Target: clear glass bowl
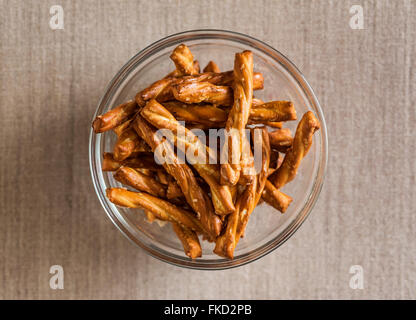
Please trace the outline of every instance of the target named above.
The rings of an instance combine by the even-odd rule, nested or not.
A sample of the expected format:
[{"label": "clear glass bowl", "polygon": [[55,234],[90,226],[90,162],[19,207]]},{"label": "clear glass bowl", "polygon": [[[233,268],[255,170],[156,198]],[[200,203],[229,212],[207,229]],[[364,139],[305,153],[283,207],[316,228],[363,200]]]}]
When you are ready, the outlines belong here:
[{"label": "clear glass bowl", "polygon": [[[224,269],[239,266],[260,258],[283,244],[299,227],[303,223],[315,204],[322,187],[327,159],[327,133],[324,116],[318,101],[312,89],[295,65],[279,52],[265,43],[243,34],[219,30],[195,30],[172,35],[158,41],[139,52],[125,64],[108,85],[95,113],[94,117],[135,96],[138,91],[164,76],[175,68],[169,57],[171,51],[180,43],[187,44],[202,67],[210,60],[214,60],[223,71],[233,69],[234,53],[249,49],[253,52],[255,70],[264,74],[264,90],[254,92],[255,96],[264,100],[290,100],[294,102],[299,119],[308,110],[313,111],[321,123],[321,129],[315,133],[312,146],[307,156],[303,159],[296,179],[281,190],[294,199],[284,215],[264,203],[259,205],[251,215],[244,238],[238,243],[233,260],[226,260],[212,253],[214,243],[201,242],[203,249],[203,258],[192,260],[185,256],[181,244],[172,230],[170,224],[160,227],[157,223],[149,224],[141,210],[117,207],[106,198],[105,190],[110,187],[121,187],[120,183],[115,181],[111,172],[101,172],[102,153],[111,150],[115,142],[115,134],[111,132],[99,134],[90,133],[89,156],[91,173],[97,195],[104,209],[111,220],[126,237],[153,256],[163,261],[179,266],[200,269]],[[294,132],[298,121],[292,121],[284,124]]]}]

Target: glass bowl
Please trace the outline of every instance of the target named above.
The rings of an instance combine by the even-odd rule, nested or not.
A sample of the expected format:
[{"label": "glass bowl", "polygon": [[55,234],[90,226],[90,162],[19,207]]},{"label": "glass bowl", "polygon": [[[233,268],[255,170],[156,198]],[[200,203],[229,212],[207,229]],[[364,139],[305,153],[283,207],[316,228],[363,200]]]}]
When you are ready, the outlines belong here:
[{"label": "glass bowl", "polygon": [[[234,54],[245,50],[252,50],[254,60],[254,70],[264,74],[264,89],[255,92],[255,96],[265,101],[276,100],[293,100],[299,120],[307,110],[312,110],[321,123],[321,129],[314,134],[312,146],[308,154],[302,161],[296,179],[281,190],[294,198],[286,213],[282,214],[264,203],[258,206],[251,215],[244,237],[238,243],[233,260],[222,259],[213,253],[214,244],[202,241],[203,257],[193,261],[185,255],[181,244],[169,224],[161,227],[156,223],[148,223],[142,210],[117,207],[106,198],[105,190],[110,187],[122,187],[120,183],[114,180],[112,172],[101,172],[102,152],[111,151],[116,139],[114,132],[98,134],[90,133],[89,156],[92,179],[98,197],[109,218],[126,237],[154,257],[166,262],[179,266],[198,269],[224,269],[239,266],[253,261],[271,252],[285,242],[299,227],[305,220],[314,206],[322,187],[327,159],[327,134],[324,116],[318,101],[312,89],[295,65],[279,52],[265,43],[243,34],[219,30],[194,30],[171,35],[152,44],[138,53],[125,64],[108,85],[95,113],[94,118],[125,101],[134,98],[136,93],[173,70],[174,66],[169,57],[172,50],[181,43],[188,45],[202,68],[210,60],[216,61],[222,71],[233,70]],[[295,132],[298,121],[285,122],[285,126]]]}]

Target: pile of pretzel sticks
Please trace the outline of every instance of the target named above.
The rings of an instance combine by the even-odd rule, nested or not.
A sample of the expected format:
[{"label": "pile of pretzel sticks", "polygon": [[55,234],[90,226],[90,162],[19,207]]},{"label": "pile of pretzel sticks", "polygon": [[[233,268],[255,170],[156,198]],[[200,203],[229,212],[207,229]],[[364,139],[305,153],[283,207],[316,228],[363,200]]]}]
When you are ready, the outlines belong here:
[{"label": "pile of pretzel sticks", "polygon": [[[215,243],[214,253],[232,260],[237,243],[244,234],[250,215],[259,203],[264,202],[284,213],[293,199],[279,190],[294,178],[301,161],[311,147],[314,132],[320,128],[319,122],[312,112],[306,112],[299,121],[294,137],[289,129],[282,127],[283,122],[298,120],[293,103],[289,101],[277,101],[265,102],[253,96],[253,92],[263,89],[263,75],[253,71],[253,56],[251,51],[244,51],[235,55],[233,71],[221,72],[215,62],[210,61],[201,74],[199,65],[186,45],[180,44],[170,55],[176,69],[137,94],[134,100],[128,101],[97,117],[91,124],[96,134],[112,130],[118,137],[112,153],[103,153],[102,171],[115,171],[114,179],[138,191],[130,191],[124,188],[107,188],[107,198],[118,206],[143,209],[150,222],[156,219],[169,222],[183,245],[186,255],[192,259],[203,256],[199,238]],[[228,133],[222,146],[216,150],[211,149],[194,133],[196,129],[205,131],[222,128]],[[180,161],[179,155],[190,150],[205,154],[208,158],[227,159],[218,163],[213,161],[197,162]],[[254,170],[253,151],[257,146],[261,151],[261,170]],[[157,134],[159,129],[171,130],[173,138],[169,141]],[[164,162],[154,160],[163,145]],[[247,138],[246,129],[250,129],[252,139]],[[186,133],[186,140],[180,132]]]}]

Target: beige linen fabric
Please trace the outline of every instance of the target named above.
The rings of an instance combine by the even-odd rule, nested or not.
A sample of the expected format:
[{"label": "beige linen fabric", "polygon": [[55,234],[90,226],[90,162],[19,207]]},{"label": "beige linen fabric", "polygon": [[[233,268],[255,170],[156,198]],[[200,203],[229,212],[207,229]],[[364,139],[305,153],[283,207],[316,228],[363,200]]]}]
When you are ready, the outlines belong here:
[{"label": "beige linen fabric", "polygon": [[[0,1],[0,299],[84,299],[88,298],[143,299],[164,298],[241,299],[364,299],[416,298],[416,150],[416,77],[416,1],[359,1],[364,9],[364,30],[351,30],[349,8],[358,1],[85,1],[45,0],[41,1]],[[88,137],[92,115],[107,83],[124,63],[139,50],[162,37],[176,32],[197,28],[214,28],[238,31],[263,40],[282,52],[300,68],[316,92],[327,119],[329,138],[329,166],[323,191],[311,216],[293,237],[278,250],[256,262],[234,270],[209,272],[181,269],[158,261],[128,242],[106,217],[93,190],[88,163]],[[55,264],[63,265],[65,273],[65,290],[50,290],[49,285],[49,267]],[[58,3],[64,8],[64,29],[52,31],[49,26],[49,7]],[[349,286],[351,265],[361,265],[364,269],[364,290],[352,290]]]}]

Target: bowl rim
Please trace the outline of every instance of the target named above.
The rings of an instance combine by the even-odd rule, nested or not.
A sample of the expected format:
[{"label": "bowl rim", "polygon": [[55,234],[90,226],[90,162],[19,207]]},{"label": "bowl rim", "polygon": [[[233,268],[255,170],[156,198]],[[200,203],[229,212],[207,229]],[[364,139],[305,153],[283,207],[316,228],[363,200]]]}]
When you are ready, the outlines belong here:
[{"label": "bowl rim", "polygon": [[328,138],[325,118],[320,104],[312,88],[298,68],[284,55],[274,48],[266,43],[251,36],[234,31],[214,29],[195,29],[172,34],[162,38],[145,47],[127,61],[115,75],[107,85],[94,114],[94,120],[103,104],[124,79],[126,74],[134,64],[138,64],[147,59],[150,55],[179,40],[184,41],[203,39],[218,39],[229,40],[247,45],[250,43],[269,57],[271,53],[280,58],[276,61],[288,71],[293,79],[297,82],[314,106],[321,123],[320,135],[321,139],[320,157],[316,174],[310,193],[305,203],[293,221],[280,234],[256,249],[233,260],[221,259],[209,264],[200,264],[198,259],[194,260],[187,258],[180,260],[172,255],[168,256],[156,250],[136,239],[116,217],[106,201],[105,195],[99,186],[98,170],[95,165],[95,141],[97,136],[90,127],[89,148],[89,163],[92,180],[96,194],[107,215],[113,223],[129,241],[143,249],[150,255],[162,261],[176,266],[201,270],[223,270],[242,266],[255,261],[272,252],[286,242],[299,228],[305,221],[310,214],[318,199],[324,183],[328,158]]}]

